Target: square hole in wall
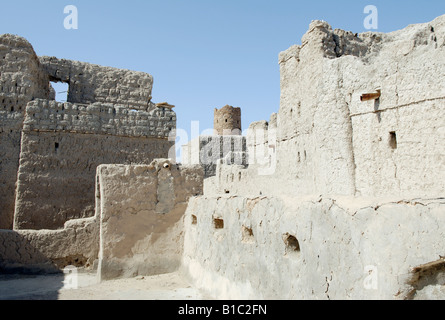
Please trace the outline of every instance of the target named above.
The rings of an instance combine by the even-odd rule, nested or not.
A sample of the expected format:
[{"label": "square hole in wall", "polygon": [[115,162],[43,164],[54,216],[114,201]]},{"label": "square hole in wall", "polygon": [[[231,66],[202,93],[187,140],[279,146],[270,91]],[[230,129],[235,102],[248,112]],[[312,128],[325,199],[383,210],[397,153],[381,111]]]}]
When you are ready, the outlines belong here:
[{"label": "square hole in wall", "polygon": [[55,92],[55,99],[57,102],[61,102],[63,103],[68,101],[69,88],[69,84],[64,82],[52,82],[54,81],[50,82],[50,83]]},{"label": "square hole in wall", "polygon": [[217,229],[224,229],[224,220],[220,218],[214,218],[213,220],[214,228]]}]

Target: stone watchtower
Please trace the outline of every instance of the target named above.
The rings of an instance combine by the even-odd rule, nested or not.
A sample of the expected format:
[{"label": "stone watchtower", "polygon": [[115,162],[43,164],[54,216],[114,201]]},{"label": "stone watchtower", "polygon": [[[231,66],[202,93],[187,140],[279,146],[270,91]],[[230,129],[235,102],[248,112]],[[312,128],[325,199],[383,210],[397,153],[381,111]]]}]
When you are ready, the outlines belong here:
[{"label": "stone watchtower", "polygon": [[232,107],[232,106],[227,105],[219,110],[215,108],[214,115],[214,130],[216,135],[241,135],[242,131],[241,126],[241,109]]}]

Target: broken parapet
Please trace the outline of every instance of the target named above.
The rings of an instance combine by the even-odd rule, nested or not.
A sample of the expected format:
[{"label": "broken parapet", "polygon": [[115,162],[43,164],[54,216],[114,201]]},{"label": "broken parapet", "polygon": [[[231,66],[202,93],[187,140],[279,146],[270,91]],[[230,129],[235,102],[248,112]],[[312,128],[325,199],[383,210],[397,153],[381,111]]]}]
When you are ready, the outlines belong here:
[{"label": "broken parapet", "polygon": [[0,38],[0,111],[20,111],[23,113],[28,102],[36,98],[48,99],[50,95],[50,88],[47,74],[41,67],[37,56],[31,44],[25,39],[16,35],[6,34],[2,34]]},{"label": "broken parapet", "polygon": [[143,111],[133,110],[126,107],[108,104],[96,103],[89,105],[82,105],[67,103],[58,103],[54,101],[42,100],[35,100],[28,105],[23,130],[40,132],[51,131],[65,131],[70,133],[95,134],[136,137],[141,137],[167,139],[172,132],[176,127],[176,115],[171,109],[163,109],[158,108],[148,111]]},{"label": "broken parapet", "polygon": [[40,57],[40,62],[43,68],[49,75],[51,81],[58,82],[64,82],[69,84],[68,102],[75,103],[91,104],[96,102],[116,104],[133,108],[140,110],[146,110],[152,107],[151,99],[151,95],[153,83],[153,77],[146,73],[107,67],[81,62],[55,58],[56,57]]},{"label": "broken parapet", "polygon": [[131,277],[139,275],[153,275],[172,272],[179,268],[183,250],[183,217],[189,198],[202,195],[203,185],[203,171],[201,166],[179,166],[166,159],[157,159],[149,165],[132,166],[116,165],[102,165],[97,169],[98,196],[101,224],[99,267],[98,272],[101,280]]},{"label": "broken parapet", "polygon": [[[302,39],[302,46],[293,46],[279,55],[281,79],[281,99],[277,125],[277,175],[285,179],[297,181],[296,187],[288,191],[298,194],[318,193],[377,197],[384,196],[420,197],[443,196],[444,185],[444,111],[445,90],[442,84],[445,67],[443,60],[445,45],[445,15],[428,23],[412,25],[404,29],[386,34],[369,32],[358,34],[340,30],[333,30],[327,22],[314,21]],[[363,95],[374,92],[378,88],[381,94]]]}]

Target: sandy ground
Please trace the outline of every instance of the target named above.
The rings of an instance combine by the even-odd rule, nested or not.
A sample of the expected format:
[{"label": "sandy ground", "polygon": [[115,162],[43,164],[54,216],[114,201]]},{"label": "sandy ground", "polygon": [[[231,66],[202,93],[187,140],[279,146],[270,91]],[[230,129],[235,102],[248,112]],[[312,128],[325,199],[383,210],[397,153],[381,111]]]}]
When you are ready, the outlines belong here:
[{"label": "sandy ground", "polygon": [[193,287],[178,273],[174,273],[162,275],[109,281],[98,283],[96,275],[92,273],[79,273],[75,278],[71,275],[20,276],[6,275],[0,275],[0,300],[210,300],[203,293]]}]

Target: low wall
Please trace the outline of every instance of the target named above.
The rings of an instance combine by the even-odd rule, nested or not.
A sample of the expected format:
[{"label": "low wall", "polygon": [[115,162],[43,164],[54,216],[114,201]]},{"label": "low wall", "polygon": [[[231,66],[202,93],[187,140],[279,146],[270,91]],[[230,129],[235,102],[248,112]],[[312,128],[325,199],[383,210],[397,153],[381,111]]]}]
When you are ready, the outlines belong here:
[{"label": "low wall", "polygon": [[102,165],[97,168],[96,192],[95,206],[96,215],[90,218],[70,220],[64,224],[64,228],[59,230],[0,230],[0,273],[55,273],[68,266],[97,268],[100,280],[106,280],[144,275],[162,274],[175,271],[180,267],[183,250],[183,219],[189,198],[201,195],[203,191],[203,170],[201,166],[181,166],[173,164],[169,160],[159,159],[148,165]]},{"label": "low wall", "polygon": [[197,286],[208,291],[212,297],[224,299],[403,299],[433,292],[429,298],[444,298],[445,294],[441,286],[445,283],[445,262],[428,277],[420,281],[413,272],[413,268],[439,259],[445,244],[444,230],[440,227],[445,221],[445,201],[441,199],[435,200],[392,201],[378,203],[358,198],[295,198],[261,197],[253,198],[221,196],[191,198],[185,217],[185,234],[183,268]]},{"label": "low wall", "polygon": [[98,168],[99,204],[101,227],[100,237],[99,276],[101,280],[132,277],[139,275],[153,275],[173,272],[179,268],[183,249],[183,218],[189,197],[202,195],[203,170],[201,166],[184,167],[172,164],[169,160],[154,160],[151,165],[130,166],[118,165],[103,165]]},{"label": "low wall", "polygon": [[46,273],[57,272],[67,266],[86,267],[93,267],[98,256],[99,246],[99,230],[97,221],[95,217],[87,219],[82,219],[70,221],[65,224],[65,228],[60,230],[24,230],[18,231],[4,230],[0,230],[0,273]]}]

